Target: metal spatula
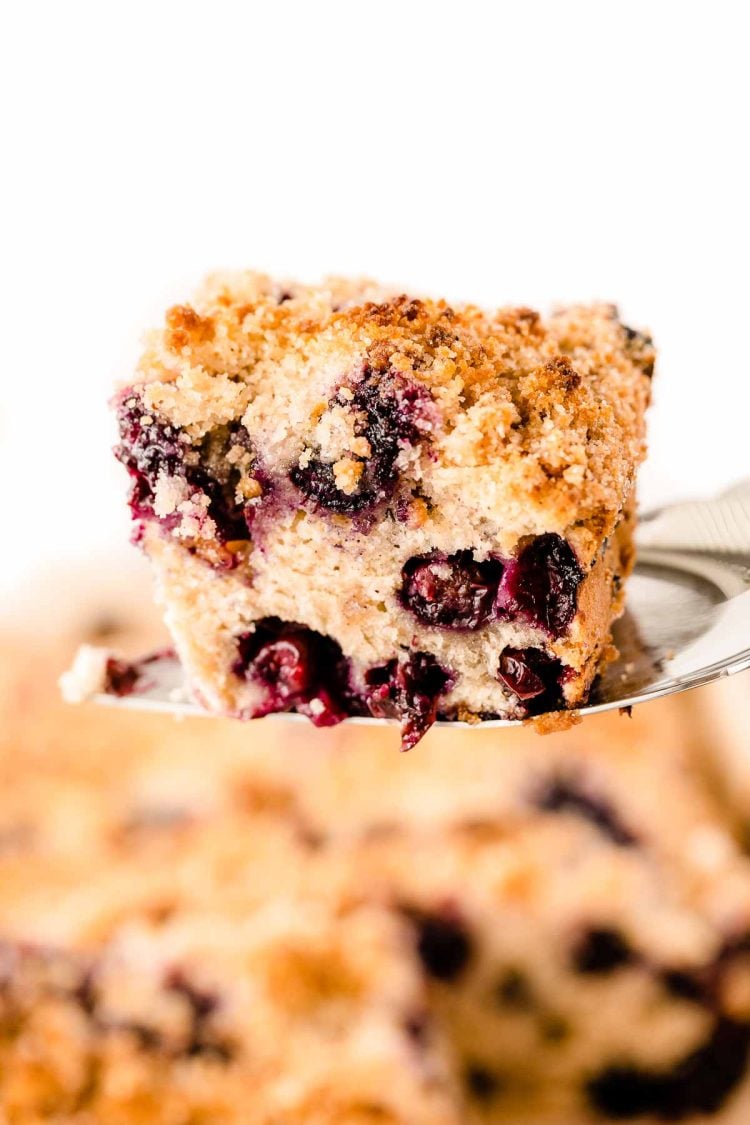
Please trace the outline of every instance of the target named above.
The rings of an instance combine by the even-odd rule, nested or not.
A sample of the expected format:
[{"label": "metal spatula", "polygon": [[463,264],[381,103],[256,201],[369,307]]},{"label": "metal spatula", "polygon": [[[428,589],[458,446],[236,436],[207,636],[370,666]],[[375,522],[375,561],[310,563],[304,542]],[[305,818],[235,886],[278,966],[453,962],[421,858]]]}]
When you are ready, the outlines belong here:
[{"label": "metal spatula", "polygon": [[[621,657],[609,666],[594,686],[589,704],[579,710],[581,715],[626,707],[699,686],[750,667],[750,481],[745,481],[711,501],[677,503],[642,516],[638,534],[638,563],[628,585],[627,614],[615,625],[614,636]],[[97,702],[111,706],[171,712],[178,715],[208,714],[189,697],[180,666],[172,656],[150,659],[142,691],[121,697],[101,693],[94,696]],[[479,724],[484,727],[517,726],[516,721],[498,719]],[[387,720],[356,718],[346,721],[358,723],[381,723]],[[294,715],[282,715],[286,721],[305,721]],[[462,723],[441,723],[446,726],[466,726]]]}]

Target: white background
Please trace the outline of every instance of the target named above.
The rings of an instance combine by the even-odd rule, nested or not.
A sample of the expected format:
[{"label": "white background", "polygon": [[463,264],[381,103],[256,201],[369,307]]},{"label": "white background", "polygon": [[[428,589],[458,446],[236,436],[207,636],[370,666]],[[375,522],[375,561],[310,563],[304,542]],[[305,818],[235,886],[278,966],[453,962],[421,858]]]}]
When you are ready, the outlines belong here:
[{"label": "white background", "polygon": [[114,382],[127,376],[137,354],[138,334],[212,267],[247,265],[311,280],[327,272],[367,274],[452,298],[545,305],[558,300],[616,299],[630,323],[651,328],[661,349],[643,501],[715,490],[749,471],[750,365],[748,346],[749,207],[747,42],[738,2],[527,3],[212,3],[201,4],[17,3],[0,36],[3,115],[0,460],[3,511],[0,579],[5,589],[45,561],[77,559],[127,535],[123,475],[108,453],[114,436],[105,401]]}]

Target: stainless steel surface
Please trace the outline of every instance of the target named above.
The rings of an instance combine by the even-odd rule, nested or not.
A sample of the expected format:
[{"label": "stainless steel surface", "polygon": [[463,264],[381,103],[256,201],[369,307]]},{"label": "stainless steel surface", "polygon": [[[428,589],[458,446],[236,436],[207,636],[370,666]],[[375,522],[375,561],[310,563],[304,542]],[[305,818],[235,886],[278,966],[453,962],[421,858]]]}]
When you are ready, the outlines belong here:
[{"label": "stainless steel surface", "polygon": [[[628,584],[627,613],[615,627],[615,639],[620,655],[595,685],[589,704],[579,710],[582,715],[630,706],[698,686],[750,667],[750,480],[710,501],[674,505],[643,517],[638,534],[639,555],[636,569]],[[206,715],[205,711],[189,698],[178,663],[159,659],[148,666],[149,689],[121,699],[103,694],[94,697],[104,705],[172,712],[179,715]],[[479,725],[486,728],[518,725],[509,720],[492,720]],[[382,724],[384,720],[359,718],[346,721],[361,724]],[[291,714],[272,717],[287,721],[307,721]],[[461,723],[440,723],[444,726],[465,726]]]}]

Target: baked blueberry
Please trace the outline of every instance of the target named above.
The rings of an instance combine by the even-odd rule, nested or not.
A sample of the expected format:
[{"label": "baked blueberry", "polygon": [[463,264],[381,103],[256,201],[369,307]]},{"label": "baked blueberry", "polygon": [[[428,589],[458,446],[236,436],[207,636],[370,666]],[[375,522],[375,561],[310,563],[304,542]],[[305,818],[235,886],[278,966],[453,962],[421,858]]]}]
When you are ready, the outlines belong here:
[{"label": "baked blueberry", "polygon": [[576,613],[578,589],[584,577],[581,567],[570,545],[559,534],[546,534],[537,537],[522,549],[517,557],[506,565],[498,596],[498,610],[513,617],[519,617],[537,626],[553,637],[562,636]]},{"label": "baked blueberry", "polygon": [[253,718],[286,711],[296,711],[307,716],[317,726],[335,725],[346,717],[347,667],[339,647],[331,640],[304,627],[269,618],[260,621],[252,632],[241,635],[237,640],[237,657],[233,666],[233,674],[261,688],[261,696],[253,709]]},{"label": "baked blueberry", "polygon": [[396,718],[401,722],[402,736],[402,750],[409,750],[419,741],[436,720],[441,699],[452,687],[453,681],[449,672],[442,668],[430,653],[416,652],[401,660],[393,660],[382,666],[371,669],[366,675],[367,691],[366,698],[370,713],[377,717]]},{"label": "baked blueberry", "polygon": [[426,971],[432,978],[449,983],[460,977],[469,964],[472,954],[472,944],[467,930],[460,920],[448,913],[413,912],[412,916],[417,932],[417,950]]},{"label": "baked blueberry", "polygon": [[353,386],[347,385],[334,396],[332,404],[352,415],[354,438],[366,443],[367,454],[355,452],[349,458],[357,476],[356,484],[349,490],[342,488],[337,472],[337,463],[325,460],[308,451],[301,465],[294,466],[290,474],[293,484],[317,505],[328,511],[351,516],[372,509],[379,501],[391,498],[398,480],[397,459],[402,448],[419,442],[426,432],[429,396],[425,389],[407,381],[397,373],[390,372],[380,375],[368,368]]},{"label": "baked blueberry", "polygon": [[498,586],[502,573],[502,564],[494,560],[476,561],[469,550],[448,556],[439,553],[411,558],[403,567],[400,597],[403,603],[422,623],[443,628],[476,630],[491,619]]}]

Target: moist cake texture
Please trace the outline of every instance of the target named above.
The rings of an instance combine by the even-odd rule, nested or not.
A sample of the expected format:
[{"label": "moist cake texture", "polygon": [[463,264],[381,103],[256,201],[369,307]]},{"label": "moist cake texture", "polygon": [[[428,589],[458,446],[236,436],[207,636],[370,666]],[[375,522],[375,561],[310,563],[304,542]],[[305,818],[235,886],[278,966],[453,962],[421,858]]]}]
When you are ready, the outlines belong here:
[{"label": "moist cake texture", "polygon": [[[258,724],[251,732],[232,722],[185,721],[93,707],[63,708],[53,679],[75,642],[105,638],[121,647],[113,615],[46,653],[38,637],[0,642],[0,1107],[10,1123],[68,1120],[72,1125],[373,1124],[500,1125],[661,1125],[746,1125],[750,1109],[750,864],[731,816],[706,778],[712,743],[699,739],[702,691],[638,708],[630,720],[607,714],[540,741],[530,731],[439,731],[394,770],[389,731],[355,726],[322,731],[292,724]],[[134,652],[158,639],[132,629],[125,646]]]},{"label": "moist cake texture", "polygon": [[575,706],[584,701],[598,666],[609,654],[609,624],[623,607],[623,582],[631,568],[635,473],[644,453],[644,416],[655,356],[650,338],[622,324],[611,305],[567,308],[545,319],[526,307],[488,311],[390,293],[370,283],[333,280],[316,287],[277,283],[259,274],[241,273],[211,277],[192,304],[170,309],[164,327],[152,334],[135,380],[116,397],[121,439],[116,453],[129,471],[136,537],[151,558],[177,651],[198,697],[209,709],[245,719],[292,709],[325,726],[357,713],[400,718],[404,748],[412,747],[437,717],[518,717]]}]

